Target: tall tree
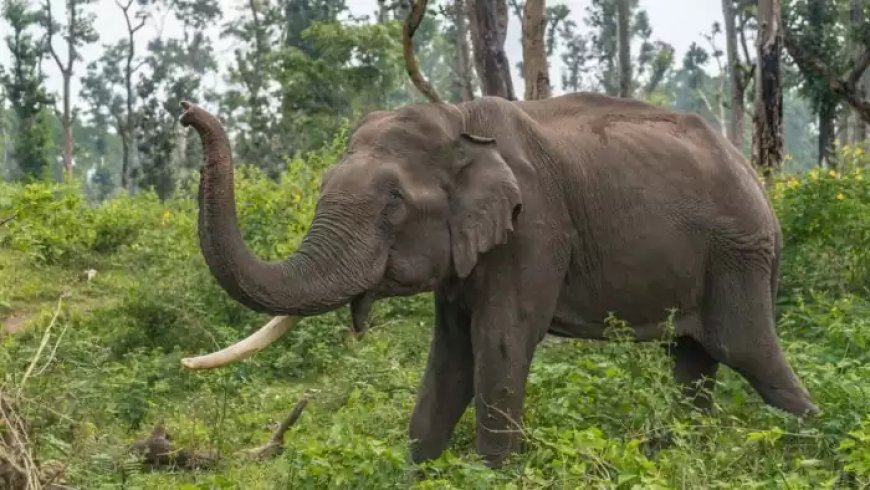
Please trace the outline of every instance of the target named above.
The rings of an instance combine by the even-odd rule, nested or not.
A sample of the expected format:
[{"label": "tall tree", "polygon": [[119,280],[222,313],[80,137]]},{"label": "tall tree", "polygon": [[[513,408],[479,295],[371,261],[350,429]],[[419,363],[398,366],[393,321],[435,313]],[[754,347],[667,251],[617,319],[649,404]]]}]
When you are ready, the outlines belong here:
[{"label": "tall tree", "polygon": [[115,44],[105,46],[100,58],[88,64],[86,75],[82,78],[82,98],[87,104],[89,108],[91,123],[102,126],[111,125],[121,142],[121,167],[118,172],[120,187],[124,189],[129,189],[129,160],[131,141],[125,109],[126,105],[124,91],[124,62],[126,58],[127,47],[125,41],[121,41]]},{"label": "tall tree", "polygon": [[508,20],[508,9],[506,0],[475,0],[469,3],[468,9],[475,63],[484,95],[498,96],[511,100],[516,98],[514,92],[508,59],[504,49]]},{"label": "tall tree", "polygon": [[[840,101],[849,105],[865,123],[870,124],[870,101],[867,94],[863,92],[861,81],[870,66],[870,31],[866,27],[852,37],[853,55],[844,55],[840,52],[845,45],[841,40],[850,36],[839,22],[830,23],[827,29],[816,29],[808,18],[821,8],[823,16],[831,6],[811,0],[792,0],[788,18],[788,28],[785,32],[785,48],[800,70],[805,91],[811,84],[831,94]],[[819,45],[824,43],[823,51],[819,51]]]},{"label": "tall tree", "polygon": [[545,0],[526,0],[523,10],[522,33],[523,63],[523,74],[525,85],[525,100],[545,99],[549,97],[551,91],[545,39],[545,34],[547,25]]},{"label": "tall tree", "polygon": [[[852,66],[860,62],[863,51],[865,48],[862,39],[867,28],[864,4],[864,0],[850,0],[850,37],[852,48]],[[853,123],[852,138],[852,143],[862,143],[867,137],[867,124],[853,108],[854,112],[852,116]],[[865,71],[860,77],[856,85],[859,92],[864,99],[870,94],[870,77]]]},{"label": "tall tree", "polygon": [[474,75],[468,41],[468,28],[465,4],[466,0],[453,0],[453,4],[444,11],[445,16],[451,21],[448,27],[447,34],[454,54],[453,65],[455,90],[458,94],[458,99],[464,101],[472,100],[474,96]]},{"label": "tall tree", "polygon": [[[222,36],[230,38],[236,47],[233,51],[233,62],[229,68],[228,79],[232,86],[224,93],[224,104],[227,109],[229,124],[237,133],[234,149],[241,162],[257,164],[270,175],[276,176],[282,167],[287,153],[277,137],[280,126],[276,111],[270,109],[270,90],[274,82],[269,62],[280,43],[280,30],[282,22],[280,7],[267,0],[248,0],[240,12],[240,17],[226,23]],[[288,32],[285,37],[291,37]]]},{"label": "tall tree", "polygon": [[137,85],[137,94],[141,102],[138,146],[141,170],[136,183],[141,187],[155,190],[161,199],[167,199],[174,193],[177,184],[199,161],[198,154],[188,155],[189,151],[198,152],[199,145],[187,145],[187,131],[179,127],[176,118],[176,105],[178,100],[201,100],[207,98],[201,87],[203,76],[217,69],[211,42],[206,33],[206,27],[220,17],[221,13],[216,0],[195,0],[190,3],[178,1],[169,4],[170,13],[183,27],[181,36],[169,38],[157,37],[149,42],[145,63],[149,69],[147,74],[140,79]]},{"label": "tall tree", "polygon": [[[125,22],[127,38],[123,44],[125,53],[125,60],[123,66],[123,80],[125,92],[125,115],[124,134],[125,138],[123,162],[121,178],[121,186],[126,189],[131,190],[131,178],[134,172],[138,172],[137,163],[137,114],[134,108],[136,101],[136,97],[134,89],[134,77],[144,63],[136,58],[136,46],[135,42],[136,34],[145,26],[148,16],[143,7],[136,10],[132,8],[137,0],[115,0],[117,7],[121,10]],[[140,2],[140,8],[147,4],[147,0]]]},{"label": "tall tree", "polygon": [[[62,76],[62,109],[61,120],[63,131],[63,162],[65,173],[71,176],[73,163],[73,117],[71,103],[71,86],[75,61],[82,59],[78,51],[82,46],[95,42],[98,38],[97,34],[93,27],[94,15],[84,10],[94,0],[65,0],[65,10],[66,19],[64,24],[57,24],[53,16],[51,0],[45,0],[43,9],[46,34],[46,42],[49,52]],[[59,34],[66,46],[66,55],[63,61],[54,44],[55,34]]]},{"label": "tall tree", "polygon": [[[618,96],[621,92],[632,95],[635,87],[644,85],[643,78],[650,80],[654,78],[653,67],[658,59],[658,69],[664,66],[660,62],[673,57],[659,50],[670,48],[668,44],[651,41],[652,31],[646,11],[638,7],[638,0],[592,0],[586,10],[587,14],[584,21],[592,32],[589,44],[589,50],[596,74],[598,89],[609,95]],[[631,45],[635,42],[639,43],[638,57],[631,59]],[[622,31],[626,35],[625,43],[618,41]],[[625,72],[626,78],[620,79],[620,70]],[[620,27],[620,21],[626,24]],[[626,56],[621,57],[620,52]]]},{"label": "tall tree", "polygon": [[572,20],[567,20],[558,32],[564,46],[564,51],[561,55],[563,66],[561,77],[561,85],[563,90],[571,92],[579,91],[584,88],[582,77],[588,70],[587,64],[592,57],[592,55],[587,38],[578,32],[576,23]]},{"label": "tall tree", "polygon": [[[849,39],[849,17],[841,16],[840,11],[825,0],[796,0],[791,3],[787,18],[788,28],[786,46],[800,68],[800,90],[810,102],[818,119],[818,165],[834,164],[831,158],[835,144],[838,109],[841,99],[832,86],[827,76],[807,65],[803,58],[824,59],[828,68],[838,73],[846,73],[860,56],[860,52],[856,55],[850,47],[856,45],[860,49],[862,45],[860,38],[843,44],[843,39]],[[840,124],[840,130],[845,129],[846,125]]]},{"label": "tall tree", "polygon": [[52,102],[44,87],[44,77],[39,66],[45,48],[30,32],[30,28],[36,26],[38,22],[37,13],[29,9],[27,0],[5,0],[3,7],[3,17],[10,27],[11,32],[5,39],[7,47],[11,55],[11,66],[9,72],[0,69],[0,82],[13,111],[15,126],[12,156],[26,180],[45,178],[51,163],[51,139],[49,113],[48,107]]},{"label": "tall tree", "polygon": [[631,13],[629,0],[616,0],[617,34],[618,74],[618,93],[619,97],[628,98],[632,96],[632,67],[630,39],[630,17]]},{"label": "tall tree", "polygon": [[304,38],[303,32],[316,22],[336,22],[339,15],[347,10],[345,0],[283,0],[284,20],[284,32],[283,36],[285,45],[298,48],[310,56],[315,54],[310,42]]},{"label": "tall tree", "polygon": [[[754,73],[754,65],[750,65],[747,49],[744,53],[745,59],[741,59],[740,52],[738,48],[738,37],[745,48],[745,7],[738,13],[738,9],[735,5],[737,0],[722,0],[722,7],[724,19],[729,93],[729,118],[727,126],[727,134],[730,141],[739,149],[743,150],[744,134],[745,106],[745,93]],[[741,19],[739,30],[737,24],[738,14]]]},{"label": "tall tree", "polygon": [[764,177],[769,178],[773,172],[781,168],[783,143],[782,106],[783,94],[782,90],[781,57],[783,42],[783,32],[781,20],[781,0],[758,0],[758,22],[756,83],[753,122],[752,162],[762,170]]}]

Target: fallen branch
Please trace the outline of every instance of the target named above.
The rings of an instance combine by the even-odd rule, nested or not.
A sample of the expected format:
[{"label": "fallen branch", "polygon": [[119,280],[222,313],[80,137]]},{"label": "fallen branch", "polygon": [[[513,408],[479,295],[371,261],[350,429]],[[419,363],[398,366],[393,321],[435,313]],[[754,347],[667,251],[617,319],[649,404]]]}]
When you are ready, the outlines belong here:
[{"label": "fallen branch", "polygon": [[28,379],[39,360],[43,351],[47,344],[50,337],[51,331],[61,311],[62,301],[66,294],[62,294],[58,300],[56,308],[49,324],[44,333],[38,348],[32,359],[30,364],[23,377],[18,387],[19,394],[22,392]]},{"label": "fallen branch", "polygon": [[17,216],[17,214],[14,214],[14,215],[4,218],[1,220],[0,221],[0,226],[4,225],[9,222],[13,221]]},{"label": "fallen branch", "polygon": [[288,429],[295,424],[301,415],[308,401],[306,396],[296,404],[286,419],[279,425],[270,438],[264,445],[254,448],[246,449],[239,451],[239,455],[261,461],[272,458],[283,453],[284,449],[284,436]]},{"label": "fallen branch", "polygon": [[414,52],[412,39],[423,18],[429,0],[412,0],[412,6],[403,26],[402,40],[403,44],[403,53],[407,72],[416,88],[429,100],[434,103],[441,103],[441,99],[433,88],[425,79],[421,73]]}]

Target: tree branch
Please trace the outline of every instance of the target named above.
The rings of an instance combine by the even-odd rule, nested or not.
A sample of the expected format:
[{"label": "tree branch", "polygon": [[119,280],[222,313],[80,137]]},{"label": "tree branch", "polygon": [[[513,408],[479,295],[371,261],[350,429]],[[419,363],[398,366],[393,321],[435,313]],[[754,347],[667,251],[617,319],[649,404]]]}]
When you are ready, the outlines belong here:
[{"label": "tree branch", "polygon": [[17,213],[11,216],[1,219],[0,220],[0,226],[4,225],[12,221],[17,217]]},{"label": "tree branch", "polygon": [[53,40],[54,30],[53,19],[51,11],[51,0],[46,0],[46,12],[47,16],[46,23],[46,43],[49,49],[49,52],[56,63],[59,69],[65,77],[66,73],[63,64],[53,46]]},{"label": "tree branch", "polygon": [[740,25],[738,30],[740,35],[740,41],[744,56],[744,64],[751,64],[751,57],[749,53],[748,44],[746,38],[745,30],[746,18],[743,11],[737,16],[740,20]]},{"label": "tree branch", "polygon": [[856,85],[870,65],[870,50],[865,46],[858,57],[854,61],[850,71],[846,77],[846,83],[851,86],[856,86]]},{"label": "tree branch", "polygon": [[866,124],[870,124],[870,102],[863,100],[855,84],[870,64],[870,54],[866,48],[844,79],[838,78],[824,61],[803,51],[794,38],[786,33],[784,37],[784,43],[787,51],[798,66],[800,70],[806,73],[813,73],[825,79],[829,90],[851,106]]},{"label": "tree branch", "polygon": [[417,89],[430,101],[434,103],[441,103],[442,101],[434,89],[425,79],[421,73],[414,52],[412,39],[424,16],[428,0],[412,0],[412,6],[403,26],[402,40],[403,44],[403,53],[407,72],[411,80]]},{"label": "tree branch", "polygon": [[262,446],[250,449],[246,449],[239,451],[239,455],[262,461],[271,458],[280,454],[284,451],[284,436],[288,429],[294,425],[299,418],[308,401],[307,397],[300,400],[294,407],[288,416],[279,426],[274,432],[268,441]]}]

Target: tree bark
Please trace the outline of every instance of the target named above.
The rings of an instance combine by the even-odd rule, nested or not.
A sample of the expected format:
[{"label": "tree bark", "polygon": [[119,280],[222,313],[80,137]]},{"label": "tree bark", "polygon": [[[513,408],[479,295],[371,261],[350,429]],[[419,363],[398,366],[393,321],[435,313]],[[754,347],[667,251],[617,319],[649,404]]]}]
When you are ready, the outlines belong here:
[{"label": "tree bark", "polygon": [[77,57],[75,48],[77,27],[76,2],[67,2],[68,27],[69,33],[65,36],[67,43],[67,58],[66,63],[62,62],[53,45],[54,25],[51,8],[51,0],[46,0],[47,28],[47,49],[57,65],[62,77],[62,114],[61,119],[63,134],[63,147],[62,151],[64,172],[67,177],[72,176],[73,156],[73,145],[71,103],[71,82],[73,66]]},{"label": "tree bark", "polygon": [[753,118],[754,128],[752,150],[753,163],[760,168],[765,178],[769,179],[773,172],[781,168],[783,149],[781,55],[783,43],[783,34],[781,20],[781,0],[759,0],[758,4],[757,69],[756,85]]},{"label": "tree bark", "polygon": [[523,64],[523,73],[525,84],[525,100],[547,99],[551,92],[544,36],[546,27],[545,6],[545,0],[527,0],[524,4],[522,30]]},{"label": "tree bark", "polygon": [[469,9],[469,17],[472,33],[476,64],[484,95],[501,97],[511,100],[515,100],[508,60],[504,50],[504,45],[506,34],[508,9],[505,0],[474,0]]},{"label": "tree bark", "polygon": [[133,84],[133,76],[139,67],[133,65],[135,54],[135,35],[145,24],[146,20],[144,16],[139,18],[139,23],[134,25],[131,18],[130,9],[134,5],[134,0],[128,0],[123,5],[120,0],[116,0],[116,4],[122,11],[125,19],[127,30],[127,53],[124,74],[124,80],[126,96],[125,104],[126,110],[122,140],[127,139],[124,143],[125,149],[123,153],[123,159],[121,177],[121,187],[131,191],[130,173],[135,165],[137,153],[135,116],[133,110],[134,99]]},{"label": "tree bark", "polygon": [[[866,21],[864,13],[864,0],[851,0],[850,5],[850,13],[852,34],[854,39],[858,38],[859,33],[863,31]],[[867,136],[867,124],[862,119],[857,111],[853,109],[852,119],[853,123],[851,138],[852,144],[858,144],[864,141]],[[870,77],[866,72],[861,75],[856,88],[864,100],[870,92]],[[859,62],[863,45],[859,42],[856,42],[853,48],[852,63],[856,64]]]},{"label": "tree bark", "polygon": [[[67,176],[72,176],[73,168],[73,136],[72,132],[71,95],[71,70],[63,73],[63,113],[62,117],[63,137],[63,160],[64,170]],[[72,56],[70,59],[70,69],[72,64]]]},{"label": "tree bark", "polygon": [[458,81],[460,88],[460,96],[463,101],[473,100],[474,96],[474,88],[471,62],[471,57],[468,44],[468,26],[464,0],[454,0],[454,18],[456,33],[456,70]]},{"label": "tree bark", "polygon": [[738,49],[738,45],[733,0],[722,0],[723,15],[724,19],[729,82],[730,102],[730,114],[727,126],[727,135],[729,140],[742,152],[744,135],[743,131],[745,112],[744,108],[745,98],[745,86]]},{"label": "tree bark", "polygon": [[628,0],[617,0],[616,4],[617,22],[617,40],[618,74],[619,79],[618,88],[618,96],[624,98],[628,98],[632,96],[632,71],[630,47],[630,8]]},{"label": "tree bark", "polygon": [[831,162],[830,155],[833,145],[835,133],[834,132],[834,118],[835,116],[833,108],[825,105],[819,109],[818,118],[819,133],[818,136],[818,153],[817,162],[820,167],[829,167]]}]

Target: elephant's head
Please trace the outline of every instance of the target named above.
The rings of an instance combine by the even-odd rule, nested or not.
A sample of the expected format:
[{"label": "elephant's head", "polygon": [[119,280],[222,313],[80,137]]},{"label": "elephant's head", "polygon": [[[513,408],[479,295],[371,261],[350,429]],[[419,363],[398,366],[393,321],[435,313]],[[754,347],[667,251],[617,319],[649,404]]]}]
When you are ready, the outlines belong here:
[{"label": "elephant's head", "polygon": [[226,364],[260,349],[278,337],[300,317],[320,314],[350,303],[356,318],[378,297],[408,295],[429,290],[450,277],[466,278],[473,270],[480,254],[505,241],[522,204],[517,180],[492,138],[469,132],[466,113],[456,106],[441,104],[411,106],[393,111],[380,111],[367,115],[352,134],[345,155],[324,174],[315,217],[297,252],[282,262],[264,262],[255,257],[246,246],[238,228],[233,191],[233,170],[229,140],[217,119],[203,109],[185,102],[181,123],[193,127],[201,137],[204,153],[199,196],[199,237],[204,258],[217,281],[233,298],[255,310],[289,317],[271,322],[255,334],[220,353],[184,361],[188,367],[211,367]]}]

